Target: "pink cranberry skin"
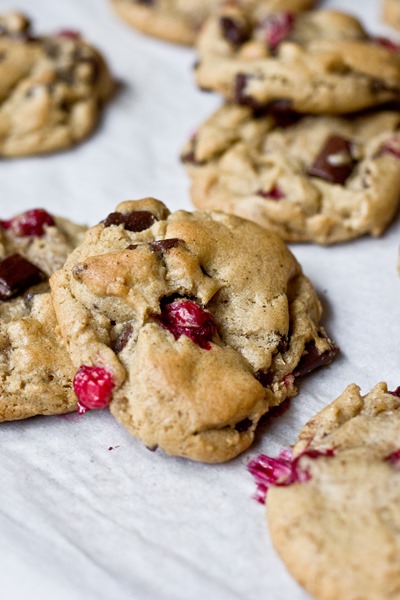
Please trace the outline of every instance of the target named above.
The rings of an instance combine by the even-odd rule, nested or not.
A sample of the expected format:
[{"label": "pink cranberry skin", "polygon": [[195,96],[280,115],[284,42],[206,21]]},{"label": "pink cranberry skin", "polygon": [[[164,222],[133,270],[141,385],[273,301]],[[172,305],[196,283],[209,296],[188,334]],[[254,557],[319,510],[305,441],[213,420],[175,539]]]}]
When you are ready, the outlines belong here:
[{"label": "pink cranberry skin", "polygon": [[82,414],[89,410],[96,409],[102,409],[109,405],[115,384],[110,373],[102,367],[82,365],[75,375],[73,382],[74,390],[78,399],[78,413]]},{"label": "pink cranberry skin", "polygon": [[188,337],[201,348],[208,350],[212,348],[210,342],[217,331],[215,321],[213,315],[208,311],[203,309],[194,302],[189,300],[176,301],[166,305],[163,309],[160,315],[156,317],[160,325],[172,333],[177,340],[182,334]]},{"label": "pink cranberry skin", "polygon": [[263,23],[266,37],[267,44],[271,50],[275,50],[279,45],[283,41],[290,35],[294,24],[294,17],[293,13],[284,11],[271,14]]},{"label": "pink cranberry skin", "polygon": [[399,53],[400,51],[400,45],[387,38],[378,36],[373,38],[373,41],[379,45],[383,47],[389,51],[395,53]]},{"label": "pink cranberry skin", "polygon": [[389,391],[389,393],[396,397],[400,398],[400,386],[399,386],[393,391]]},{"label": "pink cranberry skin", "polygon": [[247,468],[256,480],[257,489],[254,498],[260,503],[264,504],[266,500],[267,494],[271,486],[288,486],[294,483],[303,483],[309,481],[311,477],[307,469],[302,468],[299,463],[304,456],[314,460],[322,456],[329,457],[334,456],[334,449],[329,449],[325,451],[313,450],[306,450],[295,458],[290,451],[283,449],[275,459],[263,454],[250,461]]},{"label": "pink cranberry skin", "polygon": [[0,226],[7,230],[8,230],[18,237],[42,237],[45,233],[45,226],[54,226],[55,222],[53,217],[49,213],[43,209],[32,209],[21,214],[6,221],[0,221]]},{"label": "pink cranberry skin", "polygon": [[65,38],[73,40],[79,40],[81,37],[80,32],[76,30],[68,29],[61,29],[56,35],[59,37]]},{"label": "pink cranberry skin", "polygon": [[382,146],[378,154],[378,156],[385,154],[390,154],[396,158],[400,160],[400,135],[396,135],[385,142]]},{"label": "pink cranberry skin", "polygon": [[391,464],[393,466],[395,466],[400,467],[400,449],[398,449],[386,457],[385,460]]},{"label": "pink cranberry skin", "polygon": [[285,198],[285,195],[278,185],[275,185],[267,192],[260,190],[257,191],[257,195],[266,198],[273,200],[277,200],[277,201],[282,199]]}]

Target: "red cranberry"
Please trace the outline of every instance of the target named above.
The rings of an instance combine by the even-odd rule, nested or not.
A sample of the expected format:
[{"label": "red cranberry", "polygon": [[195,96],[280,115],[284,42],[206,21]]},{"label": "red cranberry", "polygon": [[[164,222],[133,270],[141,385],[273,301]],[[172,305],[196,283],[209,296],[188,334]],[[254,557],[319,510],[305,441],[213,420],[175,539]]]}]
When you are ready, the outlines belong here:
[{"label": "red cranberry", "polygon": [[302,483],[310,480],[310,475],[308,471],[300,466],[299,461],[305,456],[313,460],[323,456],[333,456],[334,452],[332,449],[324,451],[314,450],[305,451],[295,458],[290,451],[283,449],[275,459],[262,454],[250,461],[247,468],[255,479],[257,487],[256,493],[254,497],[259,503],[265,503],[266,498],[268,491],[271,486],[288,486],[294,483]]},{"label": "red cranberry", "polygon": [[400,45],[385,37],[378,37],[380,36],[372,38],[374,42],[388,50],[388,51],[396,53],[400,52]]},{"label": "red cranberry", "polygon": [[386,457],[385,460],[389,462],[391,465],[396,466],[400,465],[400,449],[395,451]]},{"label": "red cranberry", "polygon": [[79,32],[80,31],[68,29],[64,29],[59,31],[56,35],[59,37],[65,38],[73,40],[78,40],[82,37],[81,36]]},{"label": "red cranberry", "polygon": [[188,337],[201,348],[209,350],[211,346],[210,342],[216,333],[216,324],[213,316],[210,312],[199,307],[195,302],[188,300],[178,300],[166,305],[159,316],[158,314],[156,318],[160,325],[171,332],[177,340],[182,334]]},{"label": "red cranberry", "polygon": [[379,151],[378,156],[385,154],[390,154],[396,158],[400,160],[400,135],[395,135],[384,143]]},{"label": "red cranberry", "polygon": [[0,226],[11,231],[15,235],[19,237],[31,236],[34,237],[42,237],[45,233],[45,226],[54,226],[55,222],[53,217],[49,213],[43,209],[32,209],[21,214],[7,221],[0,221]]},{"label": "red cranberry", "polygon": [[400,398],[400,386],[398,387],[393,391],[389,391],[389,393],[399,398]]},{"label": "red cranberry", "polygon": [[257,191],[257,195],[266,198],[274,200],[279,200],[285,197],[285,195],[278,185],[274,185],[272,189],[267,192],[261,189]]},{"label": "red cranberry", "polygon": [[294,22],[294,15],[289,12],[282,11],[271,14],[263,23],[266,36],[267,43],[270,49],[273,50],[284,40],[290,35]]},{"label": "red cranberry", "polygon": [[83,414],[88,410],[105,408],[110,402],[114,384],[111,374],[102,367],[82,365],[77,372],[73,381],[74,390],[78,399],[78,413]]}]

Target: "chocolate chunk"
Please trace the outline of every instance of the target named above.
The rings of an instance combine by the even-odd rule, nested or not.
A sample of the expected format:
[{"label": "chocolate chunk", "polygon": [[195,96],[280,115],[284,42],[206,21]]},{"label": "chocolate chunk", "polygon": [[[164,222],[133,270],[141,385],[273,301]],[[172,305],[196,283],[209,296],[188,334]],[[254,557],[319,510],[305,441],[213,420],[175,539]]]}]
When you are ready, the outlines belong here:
[{"label": "chocolate chunk", "polygon": [[151,248],[154,252],[160,256],[162,256],[171,249],[183,243],[179,238],[171,238],[169,239],[162,240],[151,242],[149,244]]},{"label": "chocolate chunk", "polygon": [[123,225],[126,230],[134,232],[140,232],[149,228],[157,219],[150,211],[133,211],[126,213],[114,212],[109,214],[103,222],[104,226],[108,227],[112,225]]},{"label": "chocolate chunk", "polygon": [[222,33],[225,39],[235,46],[240,46],[248,40],[250,36],[250,31],[247,23],[239,22],[229,17],[221,17],[220,21],[220,25]]},{"label": "chocolate chunk", "polygon": [[290,126],[296,123],[301,119],[301,115],[295,111],[293,109],[292,101],[287,99],[280,99],[269,102],[266,107],[267,111],[273,115],[275,122],[276,126],[281,128],[285,128]]},{"label": "chocolate chunk", "polygon": [[309,175],[337,184],[344,184],[353,171],[356,161],[352,155],[352,141],[337,135],[333,135],[328,138],[314,162],[308,170]]},{"label": "chocolate chunk", "polygon": [[30,287],[46,279],[46,275],[41,270],[18,253],[9,256],[0,262],[0,300],[7,300],[22,293]]},{"label": "chocolate chunk", "polygon": [[300,377],[305,375],[322,366],[330,364],[336,356],[338,352],[338,348],[332,344],[330,348],[321,353],[318,350],[313,340],[306,344],[304,349],[306,353],[301,358],[296,368],[294,369],[293,374],[296,377]]},{"label": "chocolate chunk", "polygon": [[273,381],[274,375],[272,371],[257,371],[254,376],[264,387],[269,387]]},{"label": "chocolate chunk", "polygon": [[251,107],[250,108],[256,109],[260,108],[260,104],[251,96],[246,93],[246,89],[249,78],[249,76],[243,73],[238,73],[235,79],[234,90],[234,94],[235,100],[238,104]]},{"label": "chocolate chunk", "polygon": [[235,425],[235,430],[241,433],[241,432],[245,432],[249,430],[253,424],[252,420],[248,418],[246,418],[236,424]]},{"label": "chocolate chunk", "polygon": [[137,0],[135,1],[139,4],[150,6],[151,6],[155,5],[156,0]]},{"label": "chocolate chunk", "polygon": [[392,391],[387,392],[394,396],[400,398],[400,386],[398,387],[393,391]]},{"label": "chocolate chunk", "polygon": [[289,346],[289,340],[287,335],[281,335],[281,337],[277,346],[277,351],[280,353],[284,353],[288,350]]},{"label": "chocolate chunk", "polygon": [[131,336],[133,331],[133,327],[130,325],[123,329],[121,333],[112,344],[112,348],[115,353],[115,354],[119,354],[124,348],[128,342]]}]

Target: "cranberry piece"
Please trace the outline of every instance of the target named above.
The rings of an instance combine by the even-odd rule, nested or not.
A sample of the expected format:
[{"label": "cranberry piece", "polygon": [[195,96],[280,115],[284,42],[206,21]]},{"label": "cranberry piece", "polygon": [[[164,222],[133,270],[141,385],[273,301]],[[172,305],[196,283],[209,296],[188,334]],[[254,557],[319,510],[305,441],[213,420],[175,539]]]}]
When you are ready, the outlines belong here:
[{"label": "cranberry piece", "polygon": [[295,458],[290,451],[283,449],[276,458],[273,458],[262,454],[250,461],[247,468],[255,479],[257,487],[256,493],[254,497],[259,503],[265,503],[266,498],[268,491],[271,486],[288,486],[294,483],[303,483],[310,480],[311,477],[307,469],[302,468],[299,463],[301,459],[305,456],[313,460],[323,456],[328,457],[334,456],[334,449],[329,449],[325,451],[313,450],[305,451]]},{"label": "cranberry piece", "polygon": [[82,365],[75,375],[73,382],[74,390],[78,399],[78,413],[82,414],[91,409],[99,409],[104,408],[109,405],[113,389],[115,384],[114,383],[111,374],[102,367]]},{"label": "cranberry piece", "polygon": [[400,464],[400,449],[398,450],[397,450],[392,453],[385,458],[385,461],[389,462],[391,465],[396,466]]},{"label": "cranberry piece", "polygon": [[339,350],[333,343],[330,348],[321,353],[318,350],[313,340],[306,344],[304,350],[307,352],[301,358],[293,373],[294,377],[301,377],[308,374],[319,367],[330,364],[336,356]]},{"label": "cranberry piece", "polygon": [[153,213],[146,211],[132,211],[127,213],[114,212],[109,214],[103,222],[105,227],[109,227],[113,225],[123,225],[126,230],[134,232],[140,232],[149,228],[157,220]]},{"label": "cranberry piece", "polygon": [[234,46],[240,46],[248,40],[250,36],[250,30],[247,24],[239,22],[229,17],[221,17],[220,21],[220,25],[223,37],[228,41]]},{"label": "cranberry piece", "polygon": [[30,287],[44,280],[47,276],[41,270],[18,253],[6,257],[0,263],[0,300],[7,300],[23,292]]},{"label": "cranberry piece", "polygon": [[393,391],[389,391],[389,393],[399,398],[400,398],[400,386],[398,387]]},{"label": "cranberry piece", "polygon": [[337,135],[332,135],[326,141],[319,154],[312,165],[308,168],[308,174],[315,177],[337,184],[344,184],[353,171],[356,162],[352,155],[352,141]]},{"label": "cranberry piece", "polygon": [[372,41],[383,47],[389,51],[395,53],[396,53],[400,52],[400,45],[385,37],[382,37],[378,36],[373,38],[372,37]]},{"label": "cranberry piece", "polygon": [[70,29],[64,29],[59,31],[56,35],[59,37],[65,38],[73,40],[79,40],[81,37],[79,31]]},{"label": "cranberry piece", "polygon": [[155,318],[160,324],[164,328],[171,332],[177,340],[182,334],[188,337],[201,348],[208,350],[212,347],[210,343],[217,330],[216,325],[213,315],[208,311],[198,306],[195,302],[188,300],[178,300],[164,306],[160,315],[156,315]]},{"label": "cranberry piece", "polygon": [[289,37],[294,25],[294,16],[292,13],[285,11],[274,13],[267,17],[263,24],[266,36],[266,40],[268,45],[271,50],[275,50],[280,43]]},{"label": "cranberry piece", "polygon": [[54,226],[55,222],[53,217],[49,213],[43,209],[32,209],[21,214],[7,221],[0,221],[0,226],[11,231],[15,235],[19,237],[31,236],[34,237],[42,237],[45,233],[45,226]]},{"label": "cranberry piece", "polygon": [[275,200],[279,200],[285,197],[285,195],[277,184],[272,189],[267,192],[261,189],[256,192],[257,195],[262,197],[265,198]]},{"label": "cranberry piece", "polygon": [[400,135],[396,135],[385,142],[380,149],[378,153],[378,157],[384,154],[390,154],[396,158],[400,160]]}]

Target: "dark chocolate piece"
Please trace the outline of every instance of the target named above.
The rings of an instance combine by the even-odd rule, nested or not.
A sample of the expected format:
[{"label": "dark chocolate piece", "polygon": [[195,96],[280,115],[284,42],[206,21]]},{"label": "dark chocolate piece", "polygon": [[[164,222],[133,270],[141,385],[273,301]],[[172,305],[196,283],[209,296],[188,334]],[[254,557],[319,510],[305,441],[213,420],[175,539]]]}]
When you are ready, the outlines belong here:
[{"label": "dark chocolate piece", "polygon": [[235,46],[240,46],[248,40],[250,36],[250,30],[247,24],[236,20],[232,18],[228,17],[221,17],[220,22],[221,30],[224,37],[228,41]]},{"label": "dark chocolate piece", "polygon": [[21,254],[16,253],[7,257],[0,262],[0,300],[7,300],[22,293],[30,287],[46,279],[46,275],[37,267],[26,259]]},{"label": "dark chocolate piece", "polygon": [[113,225],[123,225],[126,230],[134,232],[140,232],[149,228],[157,220],[153,213],[146,211],[132,211],[127,213],[111,212],[103,222],[105,227],[109,227]]},{"label": "dark chocolate piece", "polygon": [[337,135],[333,135],[328,138],[314,162],[308,170],[309,175],[337,184],[344,184],[353,171],[356,161],[352,155],[352,141]]},{"label": "dark chocolate piece", "polygon": [[330,348],[321,353],[318,350],[315,344],[314,339],[306,344],[304,349],[306,353],[301,358],[296,368],[294,369],[293,374],[296,377],[301,377],[322,366],[330,364],[336,356],[339,349],[333,343]]}]

